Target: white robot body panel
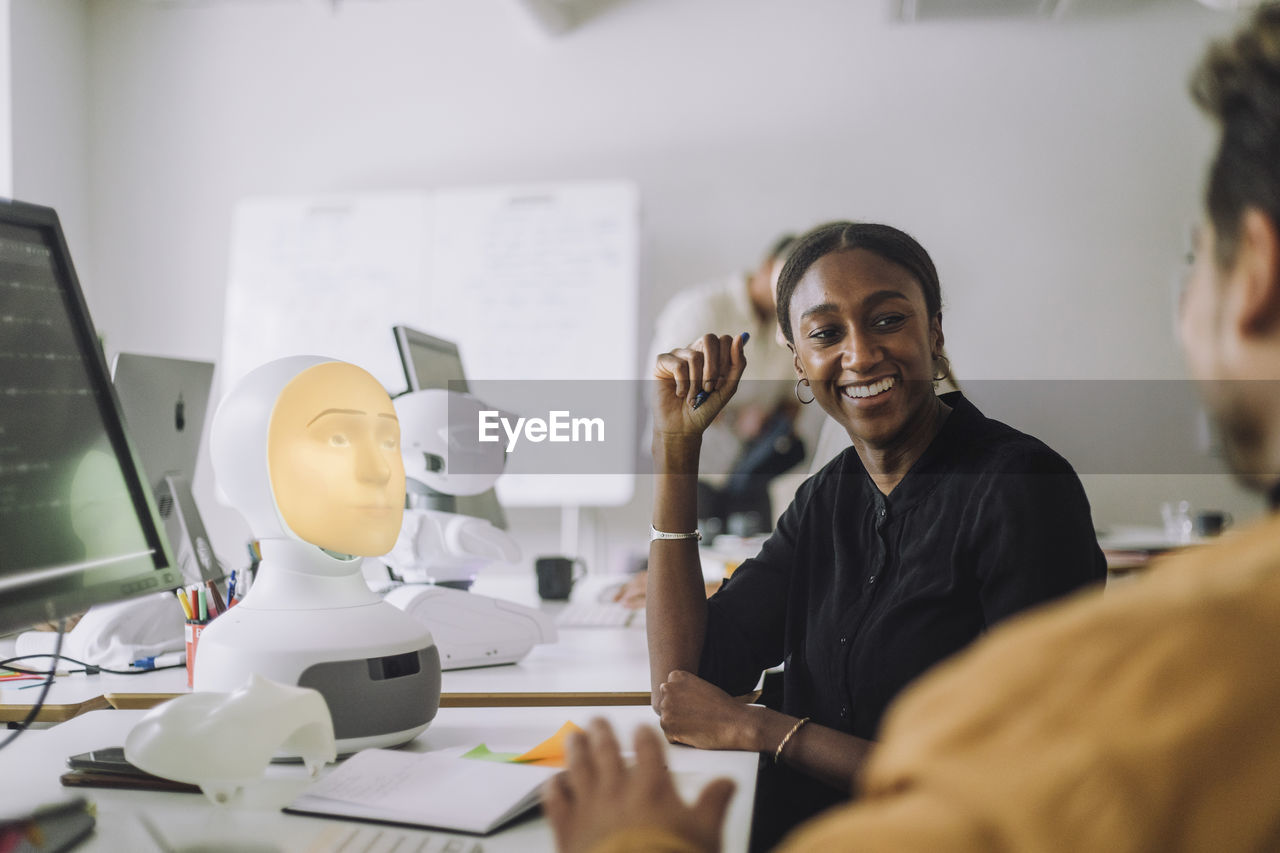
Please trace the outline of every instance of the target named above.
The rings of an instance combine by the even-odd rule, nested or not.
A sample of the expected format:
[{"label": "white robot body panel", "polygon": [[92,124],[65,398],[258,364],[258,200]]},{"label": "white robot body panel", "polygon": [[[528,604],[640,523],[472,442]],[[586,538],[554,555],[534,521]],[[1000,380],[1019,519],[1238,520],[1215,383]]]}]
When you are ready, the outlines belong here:
[{"label": "white robot body panel", "polygon": [[406,581],[437,583],[453,581],[472,582],[481,568],[496,562],[514,563],[520,559],[520,548],[509,535],[486,520],[469,516],[435,510],[411,508],[405,510],[404,522],[395,546],[383,559]]},{"label": "white robot body panel", "polygon": [[281,684],[315,688],[323,696],[332,716],[339,754],[370,746],[389,747],[410,741],[426,728],[438,711],[440,687],[439,653],[431,633],[421,623],[381,600],[359,606],[312,610],[267,610],[237,605],[204,628],[197,645],[194,690],[228,692],[240,687],[251,672]]},{"label": "white robot body panel", "polygon": [[439,649],[442,670],[449,670],[514,663],[522,659],[536,644],[556,641],[557,634],[553,619],[538,609],[465,591],[430,585],[405,585],[387,592],[386,601],[403,611],[431,632]]}]

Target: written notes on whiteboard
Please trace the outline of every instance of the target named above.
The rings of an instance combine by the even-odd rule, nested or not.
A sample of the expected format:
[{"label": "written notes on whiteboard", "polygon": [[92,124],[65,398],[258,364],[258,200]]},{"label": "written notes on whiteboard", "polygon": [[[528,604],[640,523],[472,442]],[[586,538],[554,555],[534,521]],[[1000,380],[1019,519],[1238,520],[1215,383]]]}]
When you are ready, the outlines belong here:
[{"label": "written notes on whiteboard", "polygon": [[433,309],[459,322],[439,332],[457,341],[473,389],[490,405],[524,417],[559,408],[596,419],[608,414],[611,429],[606,444],[537,445],[507,459],[507,472],[496,484],[501,500],[512,505],[611,505],[624,503],[632,497],[638,402],[633,381],[636,374],[638,295],[638,195],[632,184],[608,183],[437,192],[433,199],[434,222],[431,259]]},{"label": "written notes on whiteboard", "polygon": [[[637,377],[639,193],[629,182],[594,182],[414,192],[248,199],[235,209],[220,377],[224,390],[259,364],[288,355],[311,354],[335,357],[365,367],[395,395],[406,386],[390,328],[404,324],[457,343],[469,380],[484,380],[495,395],[526,382],[521,395],[485,402],[518,415],[529,409],[534,394],[542,412],[552,403],[531,381],[631,380]],[[620,459],[590,462],[596,476],[566,471],[549,489],[545,463],[527,474],[514,470],[498,488],[512,504],[617,504],[630,499],[638,402],[628,382],[562,390],[576,402],[583,397],[608,408]]]},{"label": "written notes on whiteboard", "polygon": [[334,357],[366,368],[393,393],[404,389],[404,379],[390,329],[408,313],[422,317],[426,295],[428,198],[422,194],[401,193],[336,197],[255,198],[239,203],[234,214],[220,376],[224,393],[245,374],[263,363],[289,355],[310,354]]},{"label": "written notes on whiteboard", "polygon": [[435,229],[431,259],[434,303],[445,317],[467,318],[456,334],[469,376],[478,379],[634,379],[638,290],[638,199],[634,187],[624,184],[585,184],[579,185],[437,192],[434,198]]}]

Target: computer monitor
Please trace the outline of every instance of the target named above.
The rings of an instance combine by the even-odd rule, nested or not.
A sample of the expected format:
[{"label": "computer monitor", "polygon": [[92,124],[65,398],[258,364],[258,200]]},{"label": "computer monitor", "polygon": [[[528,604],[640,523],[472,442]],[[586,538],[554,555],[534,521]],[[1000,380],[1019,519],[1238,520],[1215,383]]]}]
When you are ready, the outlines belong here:
[{"label": "computer monitor", "polygon": [[406,326],[394,326],[393,330],[405,375],[409,391],[433,388],[467,392],[468,388],[457,345],[450,341],[436,337]]},{"label": "computer monitor", "polygon": [[136,447],[181,572],[188,585],[222,578],[222,573],[191,491],[212,388],[214,363],[119,352],[112,365],[112,377],[129,434]]},{"label": "computer monitor", "polygon": [[[393,332],[410,392],[431,388],[466,392],[468,388],[458,348],[454,342],[433,336],[407,326],[399,325],[393,327]],[[446,496],[429,508],[451,511],[487,520],[499,529],[507,529],[506,514],[493,488],[479,494],[470,496]]]},{"label": "computer monitor", "polygon": [[56,213],[48,208],[5,200],[0,209],[0,634],[75,614],[93,605],[182,586],[143,471],[127,436],[100,345],[75,274]]}]

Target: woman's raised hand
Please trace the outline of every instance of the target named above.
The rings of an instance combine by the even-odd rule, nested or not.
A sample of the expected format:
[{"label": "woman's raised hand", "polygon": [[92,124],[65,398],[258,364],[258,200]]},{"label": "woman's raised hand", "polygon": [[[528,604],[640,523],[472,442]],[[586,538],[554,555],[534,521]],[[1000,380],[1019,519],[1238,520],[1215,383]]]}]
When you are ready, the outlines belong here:
[{"label": "woman's raised hand", "polygon": [[735,393],[747,363],[744,350],[749,335],[745,333],[739,336],[707,335],[685,347],[660,355],[655,366],[654,375],[658,385],[654,403],[654,424],[656,432],[667,434],[701,434]]}]

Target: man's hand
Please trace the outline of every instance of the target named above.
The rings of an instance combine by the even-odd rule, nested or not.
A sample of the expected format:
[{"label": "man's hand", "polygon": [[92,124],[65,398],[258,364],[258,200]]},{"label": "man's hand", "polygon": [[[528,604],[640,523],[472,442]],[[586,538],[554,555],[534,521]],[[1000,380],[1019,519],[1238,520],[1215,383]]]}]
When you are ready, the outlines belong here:
[{"label": "man's hand", "polygon": [[762,751],[755,712],[760,710],[737,699],[697,676],[685,671],[674,671],[660,687],[660,724],[668,740],[704,749]]},{"label": "man's hand", "polygon": [[591,722],[586,733],[572,733],[567,742],[568,769],[551,780],[542,791],[543,807],[554,833],[557,849],[561,853],[586,853],[615,833],[640,829],[676,836],[700,851],[719,851],[723,823],[735,786],[730,779],[715,779],[706,786],[692,807],[685,804],[676,790],[664,759],[664,745],[656,731],[646,725],[635,733],[636,766],[629,768],[624,764],[613,730],[607,722],[597,719]]}]

